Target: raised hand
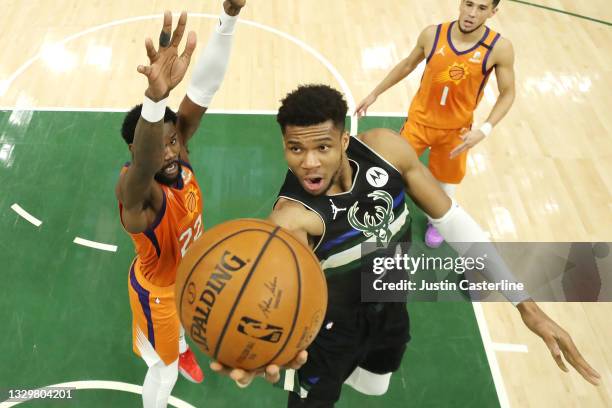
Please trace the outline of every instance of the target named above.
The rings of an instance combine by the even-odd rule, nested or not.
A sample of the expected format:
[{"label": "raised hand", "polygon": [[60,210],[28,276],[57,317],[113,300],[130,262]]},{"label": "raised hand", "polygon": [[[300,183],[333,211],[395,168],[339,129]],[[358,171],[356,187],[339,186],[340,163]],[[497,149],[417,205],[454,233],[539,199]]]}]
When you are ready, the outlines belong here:
[{"label": "raised hand", "polygon": [[187,13],[182,11],[176,28],[171,35],[172,25],[172,15],[169,10],[164,13],[163,27],[159,39],[159,50],[155,49],[151,38],[145,39],[145,45],[150,65],[139,65],[137,71],[146,76],[148,80],[149,86],[145,94],[153,100],[158,101],[168,96],[169,92],[180,83],[186,72],[196,45],[196,35],[192,30],[188,33],[186,46],[182,54],[178,56],[178,47],[182,39],[185,30],[187,19]]},{"label": "raised hand", "polygon": [[224,9],[227,14],[231,16],[235,16],[239,14],[240,10],[240,9],[244,7],[246,3],[246,0],[225,0],[223,4]]}]

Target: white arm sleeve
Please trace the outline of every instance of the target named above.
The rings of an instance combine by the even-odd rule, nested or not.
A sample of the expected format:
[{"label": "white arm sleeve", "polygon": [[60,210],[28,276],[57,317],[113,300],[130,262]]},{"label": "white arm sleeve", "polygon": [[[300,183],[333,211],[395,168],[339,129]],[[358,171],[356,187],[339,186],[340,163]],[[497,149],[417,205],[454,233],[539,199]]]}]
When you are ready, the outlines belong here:
[{"label": "white arm sleeve", "polygon": [[218,25],[212,34],[205,49],[199,57],[193,71],[192,78],[187,90],[187,95],[191,101],[203,107],[209,106],[224,77],[228,64],[232,44],[234,28],[238,18],[237,16],[230,16],[222,11]]},{"label": "white arm sleeve", "polygon": [[[444,216],[438,219],[429,218],[434,226],[449,244],[462,256],[478,257],[486,253],[485,268],[482,272],[485,277],[491,282],[497,283],[505,280],[509,282],[518,282],[507,265],[483,231],[470,215],[465,212],[453,199],[451,207]],[[529,294],[525,291],[512,290],[501,292],[507,300],[511,301],[515,306],[520,303],[530,298]]]}]

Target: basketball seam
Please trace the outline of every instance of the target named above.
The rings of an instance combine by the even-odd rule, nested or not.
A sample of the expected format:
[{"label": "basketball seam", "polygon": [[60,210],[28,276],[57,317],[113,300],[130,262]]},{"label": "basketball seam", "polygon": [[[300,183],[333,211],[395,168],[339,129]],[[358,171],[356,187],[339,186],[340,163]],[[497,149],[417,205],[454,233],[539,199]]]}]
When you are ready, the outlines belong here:
[{"label": "basketball seam", "polygon": [[265,231],[270,234],[262,247],[245,279],[232,307],[229,312],[215,348],[215,352],[213,353],[213,357],[216,361],[225,335],[229,326],[229,324],[238,305],[254,272],[267,248],[272,240],[275,236],[280,227],[275,227],[274,231]]},{"label": "basketball seam", "polygon": [[294,332],[299,312],[300,312],[301,300],[302,279],[300,265],[297,258],[295,252],[289,243],[283,238],[278,235],[275,236],[280,240],[287,246],[291,253],[296,266],[297,278],[298,285],[297,298],[296,305],[292,322],[290,330],[285,341],[283,345],[273,357],[267,362],[256,368],[256,369],[260,369],[266,366],[274,361],[285,349],[292,337]]},{"label": "basketball seam", "polygon": [[[187,283],[189,282],[192,275],[200,263],[209,253],[228,239],[245,232],[256,231],[270,233],[270,231],[268,230],[256,228],[248,228],[250,229],[241,230],[231,234],[225,237],[209,248],[205,253],[201,255],[198,259],[193,265],[190,271],[187,275],[185,279],[185,283],[182,288],[178,306],[179,320],[180,321],[182,314],[183,299],[185,291],[188,286]],[[207,232],[213,231],[212,229]]]}]

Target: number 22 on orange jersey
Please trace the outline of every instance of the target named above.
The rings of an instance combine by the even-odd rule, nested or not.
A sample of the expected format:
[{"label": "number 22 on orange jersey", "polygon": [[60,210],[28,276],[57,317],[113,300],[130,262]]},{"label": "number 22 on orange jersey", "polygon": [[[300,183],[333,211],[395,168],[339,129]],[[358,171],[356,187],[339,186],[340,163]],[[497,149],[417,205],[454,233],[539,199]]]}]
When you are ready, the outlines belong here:
[{"label": "number 22 on orange jersey", "polygon": [[202,222],[202,218],[201,214],[199,214],[192,226],[188,228],[180,235],[179,239],[179,243],[182,243],[181,250],[181,256],[184,257],[191,243],[196,240],[202,235],[203,231]]}]

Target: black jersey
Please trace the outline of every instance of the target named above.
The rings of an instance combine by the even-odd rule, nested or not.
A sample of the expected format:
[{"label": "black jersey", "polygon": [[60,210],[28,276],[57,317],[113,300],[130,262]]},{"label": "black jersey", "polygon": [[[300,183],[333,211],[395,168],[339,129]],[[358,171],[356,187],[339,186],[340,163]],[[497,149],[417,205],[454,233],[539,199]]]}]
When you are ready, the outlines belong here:
[{"label": "black jersey", "polygon": [[278,197],[298,202],[317,214],[324,223],[324,231],[322,236],[314,238],[313,250],[320,261],[327,280],[330,306],[353,305],[360,302],[360,274],[361,244],[367,242],[386,246],[392,242],[410,242],[410,219],[409,212],[405,199],[405,184],[399,171],[372,149],[355,137],[351,137],[347,151],[347,155],[353,171],[353,178],[350,190],[337,194],[314,196],[305,191],[294,174],[289,169]]}]

